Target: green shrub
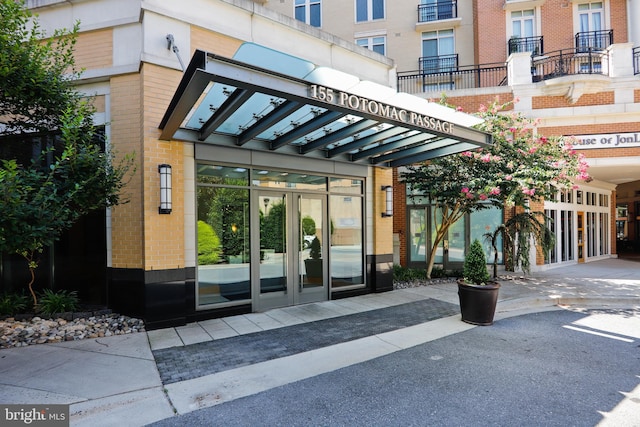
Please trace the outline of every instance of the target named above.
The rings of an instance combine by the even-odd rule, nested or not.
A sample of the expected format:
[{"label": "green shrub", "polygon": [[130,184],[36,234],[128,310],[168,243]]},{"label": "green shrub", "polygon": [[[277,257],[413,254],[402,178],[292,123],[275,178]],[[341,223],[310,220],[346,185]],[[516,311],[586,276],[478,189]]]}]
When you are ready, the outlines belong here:
[{"label": "green shrub", "polygon": [[475,239],[471,245],[469,252],[465,257],[463,272],[463,276],[466,281],[478,285],[484,285],[489,281],[490,277],[487,268],[486,256],[483,248],[479,240]]},{"label": "green shrub", "polygon": [[422,280],[426,279],[426,271],[423,269],[419,269],[404,267],[397,264],[394,264],[393,268],[394,280],[399,281],[405,282],[417,280]]},{"label": "green shrub", "polygon": [[205,265],[216,264],[219,260],[220,253],[221,249],[220,240],[218,236],[211,225],[199,219],[197,223],[198,229],[198,265]]},{"label": "green shrub", "polygon": [[25,312],[29,307],[30,298],[23,293],[20,294],[16,293],[6,293],[1,295],[0,296],[0,315],[4,316],[6,315],[11,316],[16,314]]},{"label": "green shrub", "polygon": [[79,299],[76,291],[68,291],[62,290],[55,292],[49,289],[45,289],[40,295],[38,307],[38,312],[45,315],[50,316],[56,313],[71,312],[77,310],[79,306]]}]

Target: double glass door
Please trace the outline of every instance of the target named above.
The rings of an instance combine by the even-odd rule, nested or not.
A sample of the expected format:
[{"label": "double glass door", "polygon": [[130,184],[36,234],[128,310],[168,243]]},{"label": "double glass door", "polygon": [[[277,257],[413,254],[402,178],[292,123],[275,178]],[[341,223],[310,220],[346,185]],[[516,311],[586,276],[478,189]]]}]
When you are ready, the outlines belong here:
[{"label": "double glass door", "polygon": [[252,272],[253,284],[254,305],[260,312],[272,308],[324,300],[328,298],[327,226],[326,195],[305,193],[290,191],[265,191],[256,192],[254,223],[254,235],[252,239],[255,259],[259,256],[259,262],[254,263],[255,267]]}]

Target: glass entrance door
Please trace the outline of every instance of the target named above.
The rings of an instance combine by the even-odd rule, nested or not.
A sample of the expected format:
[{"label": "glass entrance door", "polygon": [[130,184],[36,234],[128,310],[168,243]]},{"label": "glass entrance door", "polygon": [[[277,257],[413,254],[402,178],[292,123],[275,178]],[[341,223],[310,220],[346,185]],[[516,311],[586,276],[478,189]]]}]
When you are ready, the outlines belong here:
[{"label": "glass entrance door", "polygon": [[259,262],[254,262],[255,268],[253,274],[255,305],[258,311],[263,311],[272,308],[324,300],[328,298],[328,272],[327,253],[325,246],[327,233],[326,226],[326,196],[288,191],[259,191],[255,205],[257,213],[253,219],[258,236],[254,240],[254,259],[259,258]]}]

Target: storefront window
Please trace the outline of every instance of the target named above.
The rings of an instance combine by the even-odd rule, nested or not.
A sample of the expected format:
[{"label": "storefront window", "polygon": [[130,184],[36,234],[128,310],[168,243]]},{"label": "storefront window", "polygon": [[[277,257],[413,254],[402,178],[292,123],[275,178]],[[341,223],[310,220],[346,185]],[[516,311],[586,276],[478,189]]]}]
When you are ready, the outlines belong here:
[{"label": "storefront window", "polygon": [[198,247],[198,285],[197,302],[199,306],[231,302],[250,298],[249,193],[248,189],[240,187],[248,184],[248,170],[241,168],[232,168],[199,164],[197,197],[198,213],[197,241]]},{"label": "storefront window", "polygon": [[[353,189],[362,188],[362,181],[355,181],[347,180],[352,184],[335,189],[346,190],[347,194],[339,195],[331,194],[330,199],[330,257],[331,285],[332,289],[364,284],[363,233],[363,200],[361,196],[361,191],[356,195]],[[338,181],[332,180],[332,184],[338,184]]]}]

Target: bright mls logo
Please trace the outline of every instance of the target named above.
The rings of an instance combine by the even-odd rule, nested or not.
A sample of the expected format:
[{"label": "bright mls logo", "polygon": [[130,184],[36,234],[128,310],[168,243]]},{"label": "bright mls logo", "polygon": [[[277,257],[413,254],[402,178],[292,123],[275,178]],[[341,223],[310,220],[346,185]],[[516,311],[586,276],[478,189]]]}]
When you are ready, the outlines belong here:
[{"label": "bright mls logo", "polygon": [[0,425],[5,426],[14,426],[23,425],[55,427],[69,426],[69,405],[24,405],[15,404],[11,405],[0,405],[1,410],[0,417]]}]

